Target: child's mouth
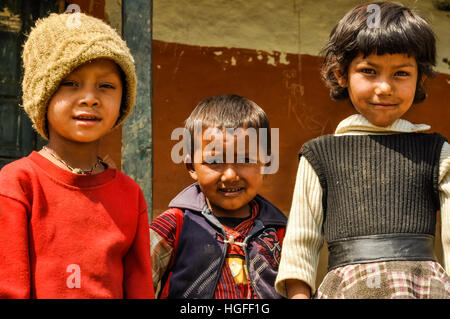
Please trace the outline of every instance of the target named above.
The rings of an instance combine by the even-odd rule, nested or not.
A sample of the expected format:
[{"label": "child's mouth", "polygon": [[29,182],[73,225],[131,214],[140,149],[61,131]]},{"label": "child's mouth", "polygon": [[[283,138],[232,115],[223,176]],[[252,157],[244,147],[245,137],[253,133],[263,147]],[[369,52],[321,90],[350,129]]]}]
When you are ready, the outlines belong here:
[{"label": "child's mouth", "polygon": [[222,193],[226,196],[230,196],[230,197],[239,195],[245,188],[243,187],[231,187],[227,188],[219,188],[218,191]]},{"label": "child's mouth", "polygon": [[101,120],[100,118],[94,115],[77,115],[79,116],[74,116],[73,119],[77,121],[77,124],[90,126],[88,125],[93,125]]},{"label": "child's mouth", "polygon": [[385,103],[371,103],[373,107],[380,109],[391,109],[397,107],[397,104]]}]

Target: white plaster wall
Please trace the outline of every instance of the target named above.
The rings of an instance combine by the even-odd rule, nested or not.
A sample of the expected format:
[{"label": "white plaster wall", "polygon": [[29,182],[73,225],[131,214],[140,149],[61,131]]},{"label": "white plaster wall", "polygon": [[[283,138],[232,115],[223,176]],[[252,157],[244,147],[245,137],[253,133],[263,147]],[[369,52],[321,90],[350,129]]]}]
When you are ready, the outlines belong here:
[{"label": "white plaster wall", "polygon": [[207,46],[218,46],[254,49],[269,51],[275,50],[283,52],[299,52],[298,34],[299,30],[299,0],[280,0],[276,1],[254,0],[153,0],[153,39],[192,45]]},{"label": "white plaster wall", "polygon": [[[255,49],[269,52],[276,51],[288,53],[317,55],[324,44],[332,28],[347,11],[354,6],[368,1],[354,0],[267,0],[153,0],[153,38],[157,40],[193,45]],[[431,22],[433,28],[438,38],[438,64],[437,68],[438,72],[450,73],[450,67],[441,60],[445,57],[450,58],[450,12],[440,11],[433,7],[432,0],[402,0],[403,4],[416,9]]]}]

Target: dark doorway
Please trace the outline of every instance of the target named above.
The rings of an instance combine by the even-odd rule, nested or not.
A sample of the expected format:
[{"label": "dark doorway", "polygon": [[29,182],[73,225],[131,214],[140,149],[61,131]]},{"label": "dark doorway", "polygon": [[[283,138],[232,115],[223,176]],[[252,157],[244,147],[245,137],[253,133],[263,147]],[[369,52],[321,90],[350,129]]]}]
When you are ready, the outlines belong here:
[{"label": "dark doorway", "polygon": [[31,151],[40,147],[43,141],[35,132],[32,128],[31,123],[27,116],[19,105],[21,104],[21,82],[23,74],[21,63],[21,56],[23,43],[34,21],[40,17],[46,16],[51,12],[57,12],[58,8],[57,1],[9,0],[0,0],[0,168],[6,164],[17,159],[28,155]]}]

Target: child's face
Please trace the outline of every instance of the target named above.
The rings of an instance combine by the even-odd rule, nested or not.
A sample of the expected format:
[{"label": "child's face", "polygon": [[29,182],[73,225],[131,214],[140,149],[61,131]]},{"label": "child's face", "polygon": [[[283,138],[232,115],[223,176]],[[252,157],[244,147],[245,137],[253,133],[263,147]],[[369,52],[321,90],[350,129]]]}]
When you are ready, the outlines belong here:
[{"label": "child's face", "polygon": [[[243,143],[245,140],[245,134],[235,136],[223,133],[223,154],[221,154],[223,159],[222,163],[207,163],[208,157],[221,155],[215,149],[207,147],[211,140],[202,139],[202,147],[194,152],[194,158],[199,160],[199,164],[194,161],[193,166],[194,170],[189,171],[192,178],[198,182],[201,189],[206,197],[215,216],[238,217],[245,217],[249,215],[249,208],[248,203],[255,197],[263,182],[263,176],[261,172],[261,164],[258,158],[250,158],[248,140],[245,144],[245,151],[246,163],[237,163],[237,146],[239,141]],[[227,145],[231,145],[234,142],[234,159],[232,163],[226,163],[226,157]],[[203,131],[203,136],[212,132],[213,128],[209,127]],[[251,160],[257,161],[252,163]]]},{"label": "child's face", "polygon": [[416,89],[418,74],[418,70],[417,63],[414,57],[410,57],[406,54],[388,54],[380,55],[372,54],[364,58],[361,53],[352,60],[349,66],[347,80],[335,73],[341,86],[347,87],[350,99],[355,109],[371,123],[377,126],[385,127],[390,125],[402,116],[412,106]]},{"label": "child's face", "polygon": [[47,112],[47,120],[50,139],[54,140],[61,138],[72,141],[77,142],[87,143],[96,141],[109,132],[114,126],[119,116],[122,98],[122,85],[119,68],[115,63],[107,59],[96,59],[80,66],[62,81],[58,89],[50,100]]}]

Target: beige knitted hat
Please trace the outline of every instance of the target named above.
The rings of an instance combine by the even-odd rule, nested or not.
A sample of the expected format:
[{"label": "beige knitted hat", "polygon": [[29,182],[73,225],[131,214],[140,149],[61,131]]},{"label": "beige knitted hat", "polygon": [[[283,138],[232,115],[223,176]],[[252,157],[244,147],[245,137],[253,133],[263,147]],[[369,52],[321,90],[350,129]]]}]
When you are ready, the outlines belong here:
[{"label": "beige knitted hat", "polygon": [[46,124],[46,114],[49,101],[63,79],[69,75],[75,68],[91,60],[99,58],[109,58],[116,62],[125,74],[124,93],[125,97],[116,126],[120,125],[131,112],[135,104],[137,80],[135,72],[134,60],[125,42],[114,29],[99,19],[80,13],[74,14],[65,13],[61,14],[52,14],[46,18],[38,20],[35,26],[31,31],[24,45],[22,57],[24,70],[24,77],[22,82],[23,98],[23,107],[31,119],[35,129],[43,138],[48,139]]}]

